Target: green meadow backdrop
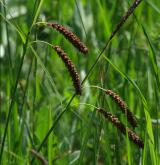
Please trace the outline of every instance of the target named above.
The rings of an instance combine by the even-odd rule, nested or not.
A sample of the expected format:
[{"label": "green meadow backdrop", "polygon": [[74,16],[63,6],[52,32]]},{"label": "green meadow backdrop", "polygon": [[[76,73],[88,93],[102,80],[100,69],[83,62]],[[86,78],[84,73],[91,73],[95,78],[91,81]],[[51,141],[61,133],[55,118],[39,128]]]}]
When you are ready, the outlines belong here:
[{"label": "green meadow backdrop", "polygon": [[[142,0],[142,1],[123,25],[118,28],[117,32],[104,50],[104,48],[110,36],[123,16],[135,0],[32,0],[0,0],[0,87],[0,164],[5,165],[20,165],[31,164],[36,165],[40,164],[59,165],[129,165],[159,165],[160,159],[160,4],[159,0]],[[96,112],[96,107],[100,107],[116,116],[126,126],[133,130],[144,141],[144,147],[143,149],[129,140],[128,136],[123,135],[115,126],[100,114]],[[62,61],[52,47],[52,45],[59,45],[65,51],[76,67],[82,84],[82,95],[75,95],[75,91],[70,74]],[[85,55],[80,52],[61,34],[50,27],[46,26],[46,22],[56,22],[75,33],[88,48],[88,54]],[[130,110],[136,117],[139,126],[134,129],[129,125],[124,114],[122,114],[119,107],[112,98],[107,95],[100,88],[112,90],[120,96],[128,106]]]}]

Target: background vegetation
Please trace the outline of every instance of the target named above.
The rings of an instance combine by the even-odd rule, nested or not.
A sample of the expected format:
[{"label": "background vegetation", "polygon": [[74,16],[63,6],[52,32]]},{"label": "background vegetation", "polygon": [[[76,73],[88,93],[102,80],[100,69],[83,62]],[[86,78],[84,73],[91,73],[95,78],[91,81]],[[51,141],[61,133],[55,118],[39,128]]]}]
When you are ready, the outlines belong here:
[{"label": "background vegetation", "polygon": [[[71,102],[70,101],[74,93],[74,89],[69,75],[64,65],[56,53],[47,43],[61,46],[68,54],[76,66],[80,75],[81,81],[84,79],[95,62],[99,53],[103,48],[107,40],[121,18],[133,2],[133,0],[106,0],[59,0],[36,0],[32,1],[20,0],[8,1],[0,0],[0,20],[1,24],[0,51],[0,150],[0,164],[8,165],[13,164],[19,165],[26,164],[35,164],[41,164],[37,158],[33,161],[36,156],[30,152],[32,149],[36,150],[40,149],[40,155],[45,158],[48,164],[54,164],[58,165],[67,164],[93,164],[122,165],[129,164],[158,165],[158,161],[160,154],[160,78],[160,29],[160,5],[159,0],[143,0],[134,13],[126,22],[113,39],[88,77],[83,85],[83,91],[82,96],[75,96]],[[138,126],[135,130],[138,135],[144,140],[144,150],[140,149],[123,135],[110,123],[94,111],[94,106],[102,107],[119,117],[122,122],[127,124],[126,119],[120,112],[114,102],[100,90],[94,86],[98,86],[107,89],[111,89],[119,94],[127,104],[135,115],[138,121]],[[35,26],[36,22],[57,22],[69,28],[79,36],[89,48],[89,52],[86,56],[80,53],[60,34],[52,29],[47,27],[42,31]]]}]

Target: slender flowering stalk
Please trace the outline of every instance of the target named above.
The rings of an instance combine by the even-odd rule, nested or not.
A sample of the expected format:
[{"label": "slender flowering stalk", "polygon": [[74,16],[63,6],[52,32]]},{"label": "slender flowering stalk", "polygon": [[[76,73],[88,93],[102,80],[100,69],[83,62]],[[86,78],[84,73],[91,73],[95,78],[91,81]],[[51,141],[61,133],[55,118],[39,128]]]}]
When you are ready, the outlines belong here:
[{"label": "slender flowering stalk", "polygon": [[88,73],[87,75],[82,82],[82,84],[84,83],[91,73],[97,64],[103,54],[107,48],[109,44],[118,31],[119,31],[130,16],[142,1],[143,0],[134,0],[134,2],[133,3],[127,11],[122,17],[119,22],[114,29],[106,43],[102,50],[100,52],[94,63],[91,68],[90,68]]},{"label": "slender flowering stalk", "polygon": [[72,78],[73,83],[75,88],[76,94],[81,95],[81,85],[79,75],[74,65],[67,55],[61,48],[60,46],[52,46],[52,47],[57,53],[65,64]]},{"label": "slender flowering stalk", "polygon": [[114,30],[111,35],[109,39],[109,42],[119,30],[123,25],[129,17],[134,11],[137,7],[142,1],[143,0],[135,0],[133,3],[122,18],[121,18],[120,22],[119,22]]},{"label": "slender flowering stalk", "polygon": [[144,144],[143,142],[137,134],[130,129],[125,127],[125,125],[119,121],[119,119],[115,116],[113,115],[109,112],[108,112],[101,108],[95,109],[98,110],[96,111],[100,113],[113,124],[117,127],[120,131],[121,132],[126,135],[126,133],[127,133],[130,140],[132,141],[141,148],[144,148]]},{"label": "slender flowering stalk", "polygon": [[133,126],[133,128],[137,127],[137,122],[135,116],[133,114],[126,105],[124,101],[120,98],[120,96],[115,93],[111,90],[107,90],[105,91],[106,93],[107,94],[113,98],[114,100],[118,105],[122,111],[122,112],[126,114],[128,122]]},{"label": "slender flowering stalk", "polygon": [[57,23],[48,23],[48,26],[50,26],[58,31],[65,36],[65,38],[69,40],[72,44],[74,46],[81,52],[84,54],[87,54],[88,53],[88,49],[80,40],[76,35],[65,27],[61,25],[60,25]]}]

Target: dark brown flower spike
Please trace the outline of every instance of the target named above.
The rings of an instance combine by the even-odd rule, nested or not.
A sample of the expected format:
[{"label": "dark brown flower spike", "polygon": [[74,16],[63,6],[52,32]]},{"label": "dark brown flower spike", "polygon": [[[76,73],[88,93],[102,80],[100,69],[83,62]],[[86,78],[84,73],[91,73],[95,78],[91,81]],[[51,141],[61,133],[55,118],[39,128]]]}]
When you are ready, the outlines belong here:
[{"label": "dark brown flower spike", "polygon": [[117,127],[120,131],[121,132],[126,135],[126,133],[127,133],[130,140],[132,141],[141,148],[144,148],[144,144],[143,142],[137,134],[130,129],[125,127],[125,125],[119,121],[119,119],[115,116],[113,115],[109,112],[108,112],[101,108],[97,108],[96,111],[100,113],[113,124]]},{"label": "dark brown flower spike", "polygon": [[124,114],[125,113],[127,115],[127,119],[129,123],[133,126],[133,128],[137,127],[137,122],[135,116],[133,114],[126,105],[124,101],[120,98],[120,96],[115,93],[111,90],[106,90],[106,94],[107,94],[113,98],[114,100],[118,105]]},{"label": "dark brown flower spike", "polygon": [[84,54],[87,54],[88,53],[88,49],[80,40],[76,35],[65,27],[61,25],[60,25],[57,23],[48,23],[48,26],[50,26],[57,30],[58,31],[65,36],[65,38],[69,40],[72,44],[74,46],[81,52]]},{"label": "dark brown flower spike", "polygon": [[57,53],[65,64],[72,78],[73,83],[75,88],[76,94],[81,95],[81,85],[79,75],[74,65],[67,55],[61,48],[60,46],[52,46],[53,48]]}]

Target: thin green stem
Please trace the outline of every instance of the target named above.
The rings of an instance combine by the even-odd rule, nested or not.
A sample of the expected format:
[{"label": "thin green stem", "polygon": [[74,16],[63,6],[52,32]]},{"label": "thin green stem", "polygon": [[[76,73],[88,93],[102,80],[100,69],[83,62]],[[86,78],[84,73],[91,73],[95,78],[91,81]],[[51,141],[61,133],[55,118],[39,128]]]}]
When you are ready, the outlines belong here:
[{"label": "thin green stem", "polygon": [[[9,52],[7,52],[9,64],[9,67],[10,79],[12,83],[12,69],[13,71],[12,67],[11,54],[10,46],[9,37],[8,25],[6,21],[5,23],[6,31],[7,45],[7,51]],[[6,9],[3,5],[4,15],[6,18]],[[5,0],[3,0],[4,5],[5,4]]]},{"label": "thin green stem", "polygon": [[79,8],[77,1],[78,0],[75,0],[76,6],[80,17],[81,21],[85,34],[85,35],[87,39],[87,34],[83,21]]},{"label": "thin green stem", "polygon": [[123,17],[121,18],[120,22],[119,22],[114,30],[110,36],[104,47],[100,53],[99,54],[95,62],[91,67],[88,73],[82,82],[83,85],[84,83],[91,73],[93,69],[94,69],[100,58],[107,48],[110,42],[116,34],[121,28],[126,21],[129,17],[134,11],[138,5],[143,1],[141,0],[135,0],[131,6],[127,11]]},{"label": "thin green stem", "polygon": [[[26,37],[25,42],[23,45],[23,51],[22,56],[19,67],[17,76],[15,84],[12,95],[11,100],[11,102],[9,108],[8,114],[5,126],[4,134],[2,139],[2,143],[0,153],[0,163],[1,165],[3,153],[5,141],[7,133],[9,122],[11,115],[13,107],[15,100],[16,93],[18,85],[18,84],[20,77],[21,72],[24,60],[25,55],[26,55],[28,44],[29,39],[32,28],[32,26],[31,26],[29,31],[28,32]],[[38,8],[33,19],[33,21],[32,25],[34,25],[36,20],[37,20],[38,15],[40,11],[41,5],[42,7],[43,0],[41,0],[38,6]]]},{"label": "thin green stem", "polygon": [[[75,98],[76,94],[74,94],[71,98],[66,107],[58,116],[52,126],[47,133],[42,142],[37,150],[38,153],[46,142],[50,134],[51,134],[58,122],[66,111],[67,111],[73,99]],[[31,161],[31,164],[33,164],[34,158],[34,156]]]},{"label": "thin green stem", "polygon": [[9,110],[6,123],[5,126],[4,134],[3,136],[1,148],[0,155],[0,163],[1,165],[2,157],[4,148],[5,138],[6,140],[7,131],[9,123],[10,118],[11,116],[12,110],[13,104],[14,106],[16,92],[18,84],[18,83],[20,76],[23,64],[24,59],[27,49],[26,50],[27,46],[30,33],[28,33],[25,44],[23,48],[23,53],[20,64],[18,71],[18,72],[15,84],[13,91],[13,92],[10,105],[9,108]]},{"label": "thin green stem", "polygon": [[47,45],[51,47],[53,46],[53,45],[45,41],[37,40],[35,41],[33,41],[28,44],[28,46],[29,46],[35,43],[42,43]]}]

